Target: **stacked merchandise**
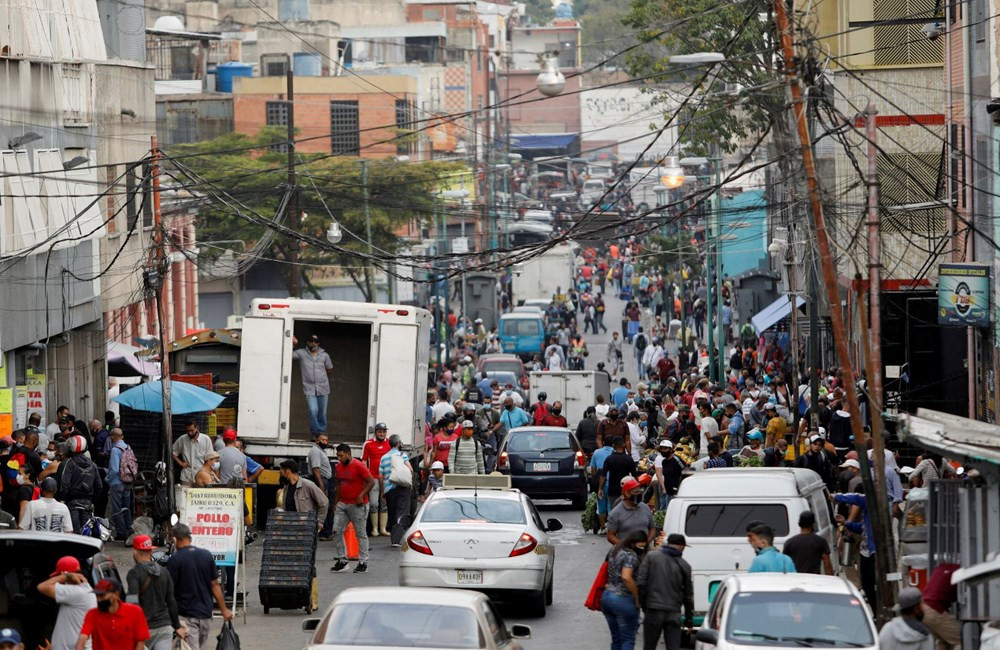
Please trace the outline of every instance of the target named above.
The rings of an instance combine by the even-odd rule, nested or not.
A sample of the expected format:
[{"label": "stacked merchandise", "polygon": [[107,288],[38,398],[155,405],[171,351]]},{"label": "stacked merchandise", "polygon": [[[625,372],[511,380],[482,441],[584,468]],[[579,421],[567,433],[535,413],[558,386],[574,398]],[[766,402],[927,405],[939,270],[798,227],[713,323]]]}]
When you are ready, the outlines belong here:
[{"label": "stacked merchandise", "polygon": [[308,614],[317,608],[317,585],[315,569],[315,559],[317,543],[317,523],[315,511],[301,513],[278,510],[270,510],[268,517],[259,582],[259,594],[265,615],[273,607],[281,609],[296,609],[303,607]]}]

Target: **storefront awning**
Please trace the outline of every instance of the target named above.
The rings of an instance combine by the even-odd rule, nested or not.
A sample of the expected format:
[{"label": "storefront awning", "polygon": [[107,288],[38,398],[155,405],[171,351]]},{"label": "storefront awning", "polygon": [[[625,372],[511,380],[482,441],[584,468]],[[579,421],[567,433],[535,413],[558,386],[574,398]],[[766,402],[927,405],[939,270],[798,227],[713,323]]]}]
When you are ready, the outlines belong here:
[{"label": "storefront awning", "polygon": [[550,150],[565,149],[571,146],[579,136],[577,133],[563,133],[559,134],[523,134],[511,136],[511,148],[517,150]]},{"label": "storefront awning", "polygon": [[[788,296],[781,296],[776,300],[751,318],[751,323],[758,335],[769,329],[782,320],[791,314],[791,308]],[[805,304],[805,300],[801,296],[796,296],[796,309]]]}]

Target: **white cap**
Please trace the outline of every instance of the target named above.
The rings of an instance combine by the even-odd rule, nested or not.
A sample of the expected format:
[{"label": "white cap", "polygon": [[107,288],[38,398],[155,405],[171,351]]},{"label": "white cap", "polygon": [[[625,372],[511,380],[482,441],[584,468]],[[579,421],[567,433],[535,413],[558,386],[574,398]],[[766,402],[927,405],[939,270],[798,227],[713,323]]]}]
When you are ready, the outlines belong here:
[{"label": "white cap", "polygon": [[860,469],[860,463],[855,459],[849,459],[839,466],[845,468],[851,468]]},{"label": "white cap", "polygon": [[468,420],[464,420],[461,425],[463,429],[472,429],[474,426],[472,421]]},{"label": "white cap", "polygon": [[463,359],[464,362],[470,363],[472,360],[473,359],[469,356],[465,356]]},{"label": "white cap", "polygon": [[662,448],[673,449],[673,444],[670,440],[664,439],[659,441],[657,448]]},{"label": "white cap", "polygon": [[435,461],[431,464],[430,469],[433,470],[444,470],[444,464],[440,461]]}]

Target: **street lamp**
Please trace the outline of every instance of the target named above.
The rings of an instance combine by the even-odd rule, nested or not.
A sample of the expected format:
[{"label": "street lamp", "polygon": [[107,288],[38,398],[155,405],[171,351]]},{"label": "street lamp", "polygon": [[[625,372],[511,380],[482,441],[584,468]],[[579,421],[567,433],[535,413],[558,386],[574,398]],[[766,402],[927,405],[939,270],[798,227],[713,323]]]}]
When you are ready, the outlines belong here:
[{"label": "street lamp", "polygon": [[342,229],[339,223],[335,220],[330,223],[326,232],[326,238],[329,243],[334,244],[338,244],[342,239]]},{"label": "street lamp", "polygon": [[724,54],[717,52],[700,52],[696,53],[679,55],[673,55],[669,57],[669,63],[677,65],[699,65],[720,63],[727,58]]},{"label": "street lamp", "polygon": [[557,56],[558,52],[554,52],[544,59],[542,70],[538,76],[536,81],[537,87],[540,93],[548,97],[552,97],[561,93],[565,86],[566,81],[565,77],[559,69]]}]

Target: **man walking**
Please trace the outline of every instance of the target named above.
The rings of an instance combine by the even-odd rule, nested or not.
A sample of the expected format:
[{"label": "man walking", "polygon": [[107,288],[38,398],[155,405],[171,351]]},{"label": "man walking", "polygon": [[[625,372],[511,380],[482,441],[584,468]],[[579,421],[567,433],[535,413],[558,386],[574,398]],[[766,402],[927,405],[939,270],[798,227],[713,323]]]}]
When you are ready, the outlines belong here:
[{"label": "man walking", "polygon": [[[318,335],[311,335],[307,341],[307,347],[295,350],[292,355],[293,361],[299,362],[303,389],[308,408],[310,424],[310,431],[313,437],[321,433],[325,433],[327,426],[327,410],[330,391],[329,376],[332,372],[333,366],[330,356],[320,345]],[[298,345],[298,339],[293,339],[294,344]]]},{"label": "man walking", "polygon": [[128,572],[126,581],[129,596],[136,597],[145,615],[151,638],[145,643],[147,650],[171,650],[174,633],[181,638],[185,638],[188,629],[181,625],[174,593],[174,586],[169,572],[152,559],[153,546],[151,538],[147,535],[139,535],[134,538],[132,544],[134,565]]},{"label": "man walking", "polygon": [[693,586],[691,566],[681,557],[687,542],[683,534],[672,533],[668,536],[665,544],[659,548],[659,552],[653,551],[647,554],[639,568],[636,582],[645,614],[643,625],[643,650],[656,650],[662,632],[667,650],[680,650],[682,624],[681,609],[685,610],[683,627],[693,628]]},{"label": "man walking", "polygon": [[330,571],[339,572],[343,571],[348,567],[345,537],[347,524],[352,523],[359,543],[359,562],[354,571],[356,573],[366,573],[369,553],[369,542],[366,530],[366,524],[368,508],[368,496],[376,482],[365,464],[353,458],[350,446],[342,443],[336,447],[338,462],[336,468],[337,498],[333,526],[333,539],[335,547],[336,562]]},{"label": "man walking", "polygon": [[484,455],[481,443],[474,435],[474,426],[471,421],[467,420],[462,423],[462,433],[451,446],[449,453],[448,465],[451,473],[456,474],[485,474],[485,466]]},{"label": "man walking", "polygon": [[[333,470],[326,450],[330,447],[327,434],[320,434],[315,437],[314,443],[307,456],[307,464],[311,480],[326,494],[328,501],[332,503],[335,495],[335,488],[333,480]],[[331,539],[332,533],[334,508],[329,507],[323,520],[318,522],[322,527],[319,534],[319,540],[326,541]]]},{"label": "man walking", "polygon": [[400,546],[405,527],[400,523],[400,519],[409,512],[412,486],[413,470],[407,454],[401,450],[401,439],[397,434],[390,435],[388,441],[390,448],[380,459],[379,473],[380,491],[387,503],[388,510],[387,514],[390,527],[390,542],[392,547],[396,548]]},{"label": "man walking", "polygon": [[103,484],[97,467],[87,453],[87,445],[83,436],[72,436],[67,442],[67,452],[70,458],[65,461],[58,492],[60,499],[69,507],[74,533],[80,533],[82,527],[94,512],[94,501],[100,494],[103,489]]},{"label": "man walking", "polygon": [[97,597],[97,607],[87,612],[75,646],[75,650],[84,650],[88,641],[92,639],[92,650],[140,650],[149,638],[149,631],[143,611],[139,606],[123,602],[121,598],[121,585],[113,580],[102,578],[95,587],[94,593]]},{"label": "man walking", "polygon": [[656,533],[651,511],[641,500],[643,489],[637,480],[628,477],[621,486],[622,500],[612,508],[607,520],[607,529],[606,536],[609,543],[616,545],[634,531],[642,531],[647,533],[647,543],[652,543]]},{"label": "man walking", "polygon": [[791,557],[798,573],[805,573],[834,575],[830,554],[830,546],[826,539],[815,533],[815,514],[807,509],[799,515],[798,524],[800,528],[800,533],[786,540],[783,549],[784,554]]},{"label": "man walking", "polygon": [[313,482],[302,478],[299,474],[299,466],[296,460],[286,459],[280,464],[279,474],[285,482],[282,502],[286,511],[293,512],[317,512],[317,532],[321,531],[329,509],[329,500],[322,488]]},{"label": "man walking", "polygon": [[111,450],[108,463],[107,480],[110,491],[110,504],[115,534],[117,541],[125,541],[132,532],[132,483],[137,472],[137,465],[134,454],[131,449],[123,439],[123,431],[119,428],[114,428],[110,433]]},{"label": "man walking", "polygon": [[41,495],[39,499],[27,502],[19,526],[20,530],[33,530],[51,532],[73,532],[71,514],[67,506],[54,498],[58,488],[57,480],[51,476],[44,479],[39,487]]},{"label": "man walking", "polygon": [[192,545],[190,528],[184,524],[178,524],[171,527],[176,549],[166,566],[174,586],[174,593],[179,616],[188,631],[186,639],[191,650],[207,650],[212,620],[213,600],[217,604],[224,619],[231,620],[233,615],[225,603],[216,565],[210,551]]},{"label": "man walking", "polygon": [[774,532],[771,527],[762,523],[755,523],[748,527],[747,532],[748,541],[756,552],[756,556],[747,572],[763,572],[796,573],[796,568],[791,558],[778,552],[773,545]]},{"label": "man walking", "polygon": [[879,647],[883,650],[934,650],[935,643],[930,631],[923,623],[924,614],[921,593],[919,589],[912,587],[901,589],[897,596],[897,603],[893,609],[898,615],[885,624],[879,634]]},{"label": "man walking", "polygon": [[37,586],[38,593],[54,601],[60,606],[51,638],[51,650],[74,650],[87,612],[97,606],[97,600],[81,569],[80,561],[74,556],[64,556],[57,561],[54,571],[48,579]]},{"label": "man walking", "polygon": [[196,475],[203,465],[207,454],[213,450],[213,445],[210,437],[200,434],[198,422],[192,419],[186,423],[186,435],[179,438],[174,442],[172,449],[174,461],[182,468],[179,479],[182,485],[190,487],[195,485]]}]

